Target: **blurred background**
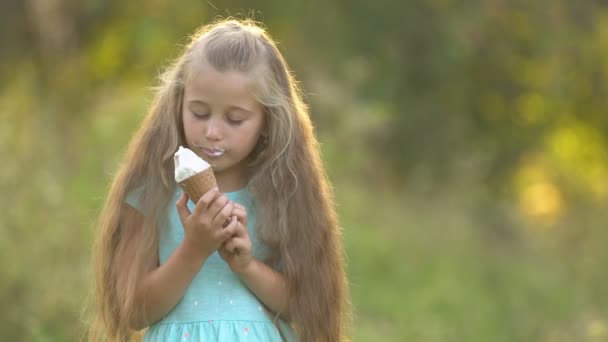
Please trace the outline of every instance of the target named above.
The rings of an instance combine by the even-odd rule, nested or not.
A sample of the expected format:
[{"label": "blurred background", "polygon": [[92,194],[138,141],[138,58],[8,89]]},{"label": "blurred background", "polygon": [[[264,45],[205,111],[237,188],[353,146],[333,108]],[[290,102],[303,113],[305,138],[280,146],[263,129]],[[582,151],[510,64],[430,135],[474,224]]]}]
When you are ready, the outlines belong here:
[{"label": "blurred background", "polygon": [[249,17],[263,22],[279,44],[305,91],[335,193],[348,256],[348,271],[355,313],[354,341],[608,341],[608,204],[608,4],[604,1],[533,0],[289,1],[202,1],[4,0],[0,6],[0,154],[6,156],[0,166],[0,340],[5,341],[76,341],[84,326],[81,315],[92,274],[89,265],[94,222],[113,175],[129,141],[146,112],[158,74],[173,59],[194,29],[218,16]]}]

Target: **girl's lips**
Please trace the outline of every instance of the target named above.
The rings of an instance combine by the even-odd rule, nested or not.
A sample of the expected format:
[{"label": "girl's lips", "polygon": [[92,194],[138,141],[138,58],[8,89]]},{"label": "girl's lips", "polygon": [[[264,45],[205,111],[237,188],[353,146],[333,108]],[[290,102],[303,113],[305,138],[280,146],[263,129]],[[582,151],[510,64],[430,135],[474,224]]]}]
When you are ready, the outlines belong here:
[{"label": "girl's lips", "polygon": [[202,148],[202,150],[207,156],[212,157],[218,157],[222,156],[225,152],[225,150],[218,148]]}]

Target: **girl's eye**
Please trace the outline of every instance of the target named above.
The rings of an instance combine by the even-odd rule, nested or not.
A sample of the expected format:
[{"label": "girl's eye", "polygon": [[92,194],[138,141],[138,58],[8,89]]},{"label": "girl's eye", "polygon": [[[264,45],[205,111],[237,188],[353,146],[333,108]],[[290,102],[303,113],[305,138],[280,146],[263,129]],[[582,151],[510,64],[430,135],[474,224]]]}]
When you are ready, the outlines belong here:
[{"label": "girl's eye", "polygon": [[244,120],[237,120],[228,118],[227,121],[228,119],[229,124],[236,126],[240,125],[243,121]]},{"label": "girl's eye", "polygon": [[195,117],[200,119],[204,119],[208,117],[208,114],[200,114],[193,112],[192,113],[194,117],[195,115]]}]

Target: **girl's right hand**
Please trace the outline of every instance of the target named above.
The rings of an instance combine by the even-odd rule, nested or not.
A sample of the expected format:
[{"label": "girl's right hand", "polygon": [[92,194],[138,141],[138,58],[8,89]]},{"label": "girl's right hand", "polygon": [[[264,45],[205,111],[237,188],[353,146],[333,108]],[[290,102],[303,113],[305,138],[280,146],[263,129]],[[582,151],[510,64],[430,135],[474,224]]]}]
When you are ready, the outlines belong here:
[{"label": "girl's right hand", "polygon": [[227,239],[235,234],[237,220],[230,220],[230,223],[224,227],[223,226],[229,217],[235,205],[223,194],[220,194],[217,188],[213,188],[202,196],[199,200],[192,214],[187,206],[188,197],[185,191],[176,204],[177,211],[184,228],[185,237],[184,242],[194,247],[194,250],[200,251],[204,257],[208,257]]}]

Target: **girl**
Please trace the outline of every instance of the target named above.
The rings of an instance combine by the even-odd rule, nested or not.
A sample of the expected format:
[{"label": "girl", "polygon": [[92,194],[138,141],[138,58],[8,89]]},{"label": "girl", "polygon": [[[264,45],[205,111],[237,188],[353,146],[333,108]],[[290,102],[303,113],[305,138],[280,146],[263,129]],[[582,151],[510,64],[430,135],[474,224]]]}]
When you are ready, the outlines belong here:
[{"label": "girl", "polygon": [[[262,28],[250,21],[223,20],[201,28],[194,36],[181,55],[163,74],[149,113],[131,142],[123,163],[114,180],[100,217],[94,249],[97,313],[89,338],[125,341],[133,338],[136,331],[147,327],[143,341],[222,341],[259,340],[344,341],[349,306],[340,231],[333,205],[331,188],[323,167],[309,114],[295,80],[276,45]],[[218,188],[208,191],[196,204],[190,201],[173,179],[173,155],[179,146],[187,146],[213,166]]]}]

